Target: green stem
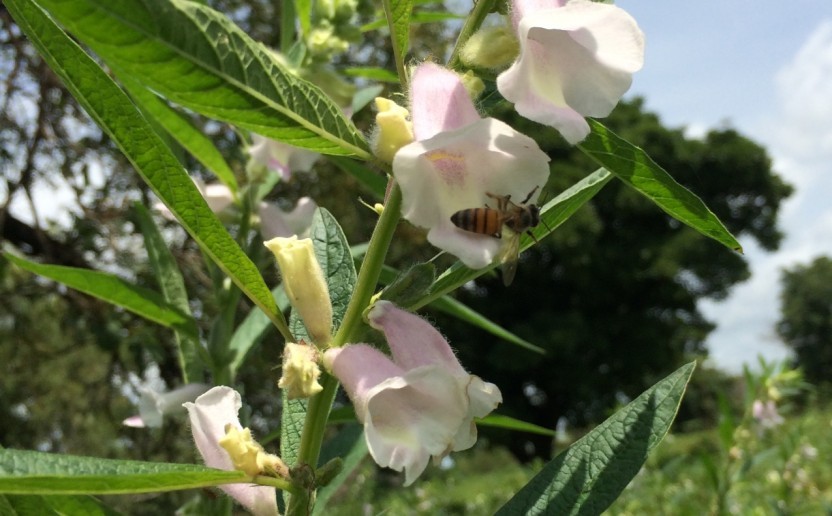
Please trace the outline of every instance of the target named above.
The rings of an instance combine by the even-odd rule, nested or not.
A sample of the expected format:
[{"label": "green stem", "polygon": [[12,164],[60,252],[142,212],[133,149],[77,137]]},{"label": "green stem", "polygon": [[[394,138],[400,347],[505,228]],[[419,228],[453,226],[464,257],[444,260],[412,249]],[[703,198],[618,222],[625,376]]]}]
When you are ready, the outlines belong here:
[{"label": "green stem", "polygon": [[332,341],[331,347],[340,347],[349,342],[354,333],[360,325],[364,309],[368,306],[371,298],[374,294],[382,269],[389,245],[400,218],[401,202],[401,191],[397,184],[393,183],[381,215],[372,236],[359,273],[354,293],[347,308],[343,321]]},{"label": "green stem", "polygon": [[394,59],[403,93],[408,91],[408,78],[404,64],[404,57],[401,52],[408,49],[401,49],[397,41],[397,30],[393,19],[392,4],[392,0],[384,0],[382,2],[391,36],[391,42],[393,47]]},{"label": "green stem", "polygon": [[[331,347],[341,347],[350,340],[361,325],[363,311],[368,305],[375,291],[389,245],[400,218],[401,200],[401,191],[395,183],[391,187],[386,204],[373,233],[359,273],[353,295],[346,310],[344,318],[331,343]],[[328,416],[339,385],[337,379],[330,375],[323,373],[321,380],[323,391],[309,399],[298,456],[298,463],[317,467]],[[301,492],[290,498],[286,514],[305,514],[309,500]]]},{"label": "green stem", "polygon": [[487,16],[492,10],[497,0],[478,0],[474,5],[473,9],[467,18],[460,32],[448,62],[447,67],[451,69],[457,68],[460,64],[459,57],[459,53],[466,42],[480,27]]},{"label": "green stem", "polygon": [[280,15],[280,51],[286,55],[294,43],[295,30],[296,12],[294,0],[285,0],[279,4],[281,10]]}]

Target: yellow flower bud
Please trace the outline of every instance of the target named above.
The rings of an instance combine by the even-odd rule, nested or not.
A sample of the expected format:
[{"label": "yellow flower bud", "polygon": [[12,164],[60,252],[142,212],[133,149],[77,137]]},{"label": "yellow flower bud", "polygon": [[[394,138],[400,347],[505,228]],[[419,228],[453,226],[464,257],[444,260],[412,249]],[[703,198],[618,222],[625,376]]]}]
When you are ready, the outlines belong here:
[{"label": "yellow flower bud", "polygon": [[374,154],[383,161],[391,164],[397,151],[402,147],[414,141],[412,122],[408,121],[409,111],[387,98],[377,97],[375,103],[378,110],[376,117],[377,128],[373,143]]},{"label": "yellow flower bud", "polygon": [[519,43],[510,29],[504,26],[484,28],[475,33],[465,44],[460,53],[460,59],[467,66],[478,68],[495,69],[504,67],[513,62],[519,53]]},{"label": "yellow flower bud", "polygon": [[326,282],[321,268],[315,255],[312,239],[298,239],[296,235],[288,238],[278,237],[263,243],[275,256],[282,278],[285,291],[291,304],[303,321],[310,337],[319,347],[328,343],[331,337],[332,319],[332,308]]},{"label": "yellow flower bud", "polygon": [[284,348],[283,357],[282,375],[277,387],[286,390],[288,399],[306,398],[310,397],[324,389],[318,382],[320,375],[320,369],[318,365],[318,349],[302,342],[297,344],[293,343],[287,343]]},{"label": "yellow flower bud", "polygon": [[482,94],[485,89],[485,85],[481,79],[470,70],[460,76],[463,85],[471,98],[475,101]]},{"label": "yellow flower bud", "polygon": [[248,428],[241,429],[229,423],[226,427],[226,434],[218,443],[229,455],[235,469],[240,470],[251,476],[266,474],[274,476],[288,477],[288,468],[282,460],[275,455],[266,453],[260,444],[254,441]]}]

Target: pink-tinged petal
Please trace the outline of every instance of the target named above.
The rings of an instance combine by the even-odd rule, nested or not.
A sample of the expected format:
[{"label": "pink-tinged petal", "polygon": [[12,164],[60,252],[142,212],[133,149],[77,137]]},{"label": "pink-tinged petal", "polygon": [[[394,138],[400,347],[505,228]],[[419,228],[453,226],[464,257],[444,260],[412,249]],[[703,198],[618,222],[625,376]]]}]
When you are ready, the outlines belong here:
[{"label": "pink-tinged petal", "polygon": [[367,406],[367,393],[374,387],[392,377],[402,376],[406,371],[392,362],[388,356],[371,346],[364,344],[353,344],[339,348],[331,348],[324,352],[324,364],[340,381],[353,402],[358,420],[362,422],[366,422]]},{"label": "pink-tinged petal", "polygon": [[146,426],[143,419],[140,415],[134,415],[123,420],[121,424],[128,427],[137,428],[145,428]]},{"label": "pink-tinged petal", "polygon": [[320,158],[320,154],[256,134],[251,134],[252,144],[248,149],[252,161],[280,175],[281,179],[285,181],[290,180],[292,172],[306,172],[310,171],[315,162]]},{"label": "pink-tinged petal", "polygon": [[262,202],[258,211],[261,233],[265,241],[277,237],[288,237],[294,235],[305,237],[312,223],[313,216],[317,206],[313,199],[307,197],[300,198],[293,210],[289,212],[283,211],[276,203]]},{"label": "pink-tinged petal", "polygon": [[[225,470],[233,470],[233,463],[227,452],[219,444],[219,440],[226,436],[225,425],[230,424],[239,429],[241,427],[238,417],[238,412],[242,405],[239,393],[230,387],[220,386],[213,388],[197,398],[195,402],[183,403],[189,414],[195,443],[207,466]],[[257,516],[273,516],[278,514],[274,487],[239,484],[228,484],[218,487]]]},{"label": "pink-tinged petal", "polygon": [[469,375],[466,390],[468,401],[468,412],[454,439],[452,451],[460,451],[470,448],[475,444],[477,437],[477,430],[473,419],[484,417],[496,409],[502,401],[502,395],[497,386],[489,382],[485,382],[475,375]]},{"label": "pink-tinged petal", "polygon": [[210,208],[215,213],[219,213],[231,205],[234,199],[231,190],[223,184],[219,183],[210,183],[212,184],[203,185],[200,189],[202,194]]},{"label": "pink-tinged petal", "polygon": [[428,140],[415,142],[400,149],[393,162],[393,172],[402,190],[402,215],[413,224],[429,229],[428,238],[433,244],[456,255],[469,267],[480,268],[490,264],[500,247],[500,241],[492,237],[473,234],[456,228],[450,221],[451,216],[459,210],[483,207],[494,202],[488,195],[509,195],[516,200],[523,200],[533,189],[539,187],[529,202],[535,202],[541,185],[545,184],[549,172],[547,155],[541,151],[532,139],[516,131],[506,124],[495,119],[487,118],[478,120],[458,130],[441,133]]},{"label": "pink-tinged petal", "polygon": [[588,125],[581,119],[586,116],[602,117],[608,115],[631,85],[633,73],[643,66],[644,38],[634,19],[623,10],[615,6],[582,0],[573,0],[562,7],[542,9],[527,5],[522,8],[524,13],[517,28],[522,52],[517,61],[497,78],[498,88],[505,98],[515,103],[515,107],[522,116],[554,127],[559,130],[570,143],[576,143],[584,138],[589,131]]},{"label": "pink-tinged petal", "polygon": [[389,301],[382,300],[377,302],[369,312],[368,317],[371,326],[383,332],[391,350],[395,364],[405,369],[414,369],[421,366],[436,365],[444,368],[454,375],[467,375],[448,343],[435,327],[417,315],[399,308]]},{"label": "pink-tinged petal", "polygon": [[453,439],[465,415],[467,405],[455,378],[440,367],[427,366],[409,371],[402,377],[393,377],[376,386],[367,394],[368,402],[367,419],[365,423],[365,431],[368,448],[375,461],[381,466],[405,472],[405,485],[411,485],[424,470],[431,456],[440,457],[452,447]]},{"label": "pink-tinged petal", "polygon": [[424,140],[432,137],[441,132],[455,130],[475,122],[481,118],[474,106],[469,94],[456,73],[433,63],[426,62],[418,66],[411,77],[410,96],[414,135],[417,140]]},{"label": "pink-tinged petal", "polygon": [[139,403],[139,416],[135,416],[139,421],[133,418],[124,421],[125,426],[158,428],[162,426],[164,416],[181,409],[183,402],[192,401],[210,388],[207,384],[188,384],[168,392],[159,392],[149,388],[142,388]]},{"label": "pink-tinged petal", "polygon": [[563,6],[568,0],[512,0],[511,5],[511,17],[513,26],[516,32],[518,32],[518,27],[521,19],[528,14],[537,12],[544,9],[559,8]]}]

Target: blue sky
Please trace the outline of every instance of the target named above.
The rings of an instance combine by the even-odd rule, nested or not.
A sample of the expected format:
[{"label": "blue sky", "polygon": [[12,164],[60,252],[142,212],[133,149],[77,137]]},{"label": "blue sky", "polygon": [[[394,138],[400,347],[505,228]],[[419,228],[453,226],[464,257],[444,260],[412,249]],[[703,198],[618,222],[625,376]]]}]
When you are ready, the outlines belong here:
[{"label": "blue sky", "polygon": [[708,341],[715,364],[732,371],[738,371],[744,361],[755,362],[758,352],[771,359],[785,356],[773,329],[779,314],[779,281],[781,268],[811,261],[817,255],[832,255],[832,66],[832,0],[803,0],[784,2],[733,0],[692,2],[676,0],[658,2],[619,0],[616,4],[634,15],[647,37],[646,67],[636,75],[630,94],[645,96],[648,109],[658,113],[666,125],[673,127],[686,126],[691,134],[728,124],[766,147],[774,160],[774,170],[798,189],[781,211],[781,226],[787,236],[777,253],[764,253],[750,241],[743,241],[754,277],[735,287],[729,299],[722,303],[704,302],[699,306],[708,317],[719,325]]}]

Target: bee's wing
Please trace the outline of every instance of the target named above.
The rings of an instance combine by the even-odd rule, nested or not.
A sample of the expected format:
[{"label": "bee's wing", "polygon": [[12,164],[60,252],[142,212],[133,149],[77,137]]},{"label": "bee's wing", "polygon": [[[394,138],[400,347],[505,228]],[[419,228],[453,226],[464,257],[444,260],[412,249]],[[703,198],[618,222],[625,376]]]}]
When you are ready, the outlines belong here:
[{"label": "bee's wing", "polygon": [[516,273],[520,246],[520,238],[521,234],[504,228],[504,243],[499,255],[499,259],[501,266],[504,286],[507,286],[511,284]]}]

